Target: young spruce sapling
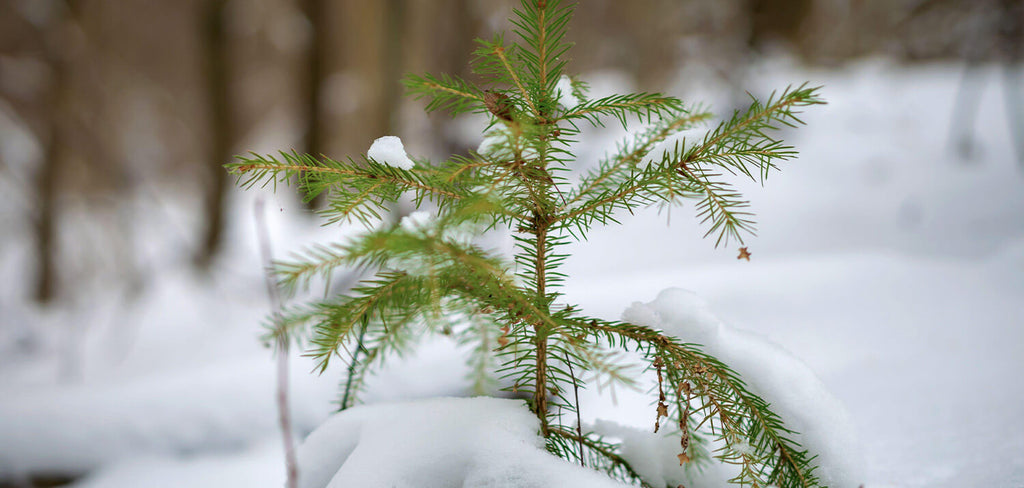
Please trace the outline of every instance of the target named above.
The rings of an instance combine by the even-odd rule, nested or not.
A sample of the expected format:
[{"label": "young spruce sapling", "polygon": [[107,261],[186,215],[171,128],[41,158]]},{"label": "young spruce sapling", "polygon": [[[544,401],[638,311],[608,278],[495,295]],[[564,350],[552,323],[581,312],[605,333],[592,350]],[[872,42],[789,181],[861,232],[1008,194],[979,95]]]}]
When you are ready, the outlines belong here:
[{"label": "young spruce sapling", "polygon": [[[344,294],[287,310],[275,325],[276,334],[291,337],[310,327],[308,351],[323,372],[343,348],[359,347],[352,357],[342,408],[349,405],[370,372],[423,333],[446,333],[474,346],[471,361],[482,383],[493,368],[515,392],[526,394],[551,452],[604,471],[616,478],[646,485],[618,451],[616,444],[571,426],[578,406],[574,393],[586,380],[634,385],[621,351],[634,351],[657,376],[656,430],[669,425],[680,439],[680,465],[714,458],[740,467],[734,481],[747,486],[818,487],[811,456],[796,443],[780,418],[727,366],[694,345],[644,326],[587,316],[581,309],[559,302],[566,243],[582,240],[593,226],[613,224],[625,213],[656,204],[670,206],[691,202],[717,247],[739,242],[754,229],[747,203],[725,177],[745,177],[762,181],[778,162],[792,158],[796,151],[771,135],[780,126],[797,126],[799,108],[821,103],[814,88],[788,89],[740,110],[702,135],[661,150],[674,135],[710,122],[711,114],[673,97],[648,92],[589,99],[585,83],[565,76],[566,32],[574,7],[559,0],[523,0],[511,19],[520,42],[510,42],[500,35],[478,43],[472,68],[488,83],[483,87],[450,75],[408,76],[403,82],[414,96],[427,99],[427,111],[486,114],[490,121],[480,150],[435,163],[407,158],[398,138],[379,139],[365,157],[341,160],[307,154],[247,155],[227,167],[247,186],[297,180],[307,199],[326,192],[328,205],[322,213],[328,222],[383,222],[382,214],[403,195],[410,194],[416,206],[433,206],[434,212],[417,212],[394,225],[383,224],[345,242],[309,249],[292,262],[279,263],[275,270],[284,288],[308,287],[311,279],[344,267],[360,266],[376,270],[376,276]],[[639,130],[593,168],[569,179],[577,164],[572,148],[581,126],[601,125],[610,119]],[[509,229],[517,248],[512,262],[472,243],[473,234],[492,229]],[[708,453],[707,443],[723,447]]]}]

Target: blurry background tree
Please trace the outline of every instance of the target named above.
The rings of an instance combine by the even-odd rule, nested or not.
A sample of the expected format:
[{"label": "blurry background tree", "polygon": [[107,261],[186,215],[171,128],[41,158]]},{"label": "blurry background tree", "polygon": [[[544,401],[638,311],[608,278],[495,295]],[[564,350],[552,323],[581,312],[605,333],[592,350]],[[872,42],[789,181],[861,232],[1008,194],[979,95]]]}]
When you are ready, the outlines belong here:
[{"label": "blurry background tree", "polygon": [[[2,0],[0,6],[0,178],[4,191],[1,241],[21,231],[34,233],[37,257],[24,293],[43,303],[73,298],[73,291],[99,283],[115,283],[129,296],[145,284],[145,271],[152,259],[178,259],[204,269],[216,269],[231,191],[221,166],[234,152],[282,147],[337,156],[364,151],[375,137],[396,132],[432,157],[463,151],[470,142],[460,140],[443,114],[427,117],[400,93],[399,76],[406,72],[446,72],[471,77],[465,60],[473,39],[500,30],[511,0],[178,0]],[[586,0],[569,35],[587,48],[574,51],[570,71],[614,70],[629,75],[638,90],[664,90],[682,69],[701,67],[738,90],[753,55],[782,53],[807,64],[836,64],[863,56],[883,55],[905,62],[963,59],[969,67],[988,61],[1007,64],[1006,85],[1021,105],[1021,0],[633,0]],[[134,230],[143,219],[162,221],[175,243],[157,255],[137,255]],[[978,89],[969,68],[961,92],[953,138],[970,133],[972,102]],[[1019,147],[1024,124],[1019,106],[1009,111]]]}]

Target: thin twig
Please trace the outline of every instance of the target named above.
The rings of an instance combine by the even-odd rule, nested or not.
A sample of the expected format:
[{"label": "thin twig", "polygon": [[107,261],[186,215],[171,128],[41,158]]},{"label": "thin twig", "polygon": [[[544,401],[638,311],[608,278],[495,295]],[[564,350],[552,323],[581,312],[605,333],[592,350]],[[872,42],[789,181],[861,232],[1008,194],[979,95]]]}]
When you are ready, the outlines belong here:
[{"label": "thin twig", "polygon": [[363,345],[365,333],[368,327],[368,315],[363,315],[360,333],[355,350],[352,355],[351,362],[349,366],[348,375],[344,392],[339,411],[346,410],[348,406],[353,379],[357,365],[359,353],[366,349]]},{"label": "thin twig", "polygon": [[[291,418],[288,399],[288,377],[289,339],[287,333],[282,330],[277,336],[275,347],[277,358],[277,386],[276,397],[279,416],[279,422],[282,430],[287,478],[286,488],[298,488],[298,467],[291,425]],[[264,267],[268,297],[272,307],[275,327],[281,328],[283,323],[281,314],[282,304],[277,285],[271,273],[272,267],[272,252],[268,228],[266,224],[264,210],[265,200],[261,197],[255,202],[254,215],[261,257]]]},{"label": "thin twig", "polygon": [[578,384],[573,371],[572,365],[567,352],[565,351],[566,361],[573,383],[575,408],[577,419],[577,424],[576,428],[578,437],[577,436],[580,454],[580,460],[581,466],[585,467],[584,455],[583,436],[581,425],[580,407],[578,393]]}]

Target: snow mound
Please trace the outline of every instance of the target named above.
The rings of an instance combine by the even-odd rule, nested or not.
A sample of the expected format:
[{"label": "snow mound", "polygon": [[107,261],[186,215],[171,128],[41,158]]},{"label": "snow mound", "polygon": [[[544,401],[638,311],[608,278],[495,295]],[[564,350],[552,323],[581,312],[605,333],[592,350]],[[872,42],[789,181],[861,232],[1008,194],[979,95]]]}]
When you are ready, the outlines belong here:
[{"label": "snow mound", "polygon": [[384,136],[375,140],[368,151],[367,156],[377,162],[382,164],[407,170],[411,170],[414,166],[414,162],[408,157],[403,144],[400,138],[396,136]]},{"label": "snow mound", "polygon": [[365,488],[442,488],[465,487],[516,488],[557,486],[563,488],[620,488],[624,486],[596,472],[574,465],[547,452],[538,431],[538,422],[521,401],[480,397],[476,398],[439,398],[407,403],[363,405],[335,414],[309,436],[298,451],[300,488],[332,488],[354,486]]},{"label": "snow mound", "polygon": [[[260,439],[277,426],[273,396],[274,363],[264,357],[236,358],[234,364],[217,364],[182,370],[175,374],[153,375],[152,379],[70,386],[24,388],[0,394],[0,481],[25,474],[44,472],[75,475],[133,456],[173,456],[204,451],[231,451],[241,449]],[[305,401],[296,403],[292,413],[296,429],[307,432],[325,417],[324,410],[332,390],[318,388],[296,361],[290,378],[293,394]]]},{"label": "snow mound", "polygon": [[646,304],[635,302],[623,314],[623,320],[659,329],[684,341],[703,345],[705,351],[719,359],[739,373],[750,389],[768,402],[789,428],[799,433],[793,439],[817,456],[818,474],[824,485],[840,488],[859,486],[863,481],[863,455],[854,425],[842,404],[830,394],[808,366],[779,346],[756,334],[731,328],[713,315],[705,302],[692,292],[677,288],[662,290],[654,301]]}]

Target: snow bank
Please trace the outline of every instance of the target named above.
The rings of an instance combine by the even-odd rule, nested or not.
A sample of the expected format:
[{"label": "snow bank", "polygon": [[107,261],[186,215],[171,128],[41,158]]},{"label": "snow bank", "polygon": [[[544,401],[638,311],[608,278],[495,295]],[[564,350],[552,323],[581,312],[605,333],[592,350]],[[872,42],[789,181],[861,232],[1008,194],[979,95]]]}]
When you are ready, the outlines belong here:
[{"label": "snow bank", "polygon": [[[117,460],[140,456],[173,456],[202,451],[232,451],[242,449],[277,429],[274,395],[274,363],[259,357],[196,368],[143,380],[103,385],[86,385],[14,390],[0,400],[0,480],[28,473],[48,472],[64,474],[79,474]],[[306,362],[294,361],[290,378],[293,395],[305,400],[293,403],[293,423],[298,430],[308,432],[326,416],[327,398],[333,391],[307,373]]]},{"label": "snow bank", "polygon": [[213,450],[196,455],[174,456],[144,455],[110,462],[73,484],[70,488],[198,488],[202,487],[217,488],[279,488],[285,485],[285,470],[280,437],[271,437],[241,450]]},{"label": "snow bank", "polygon": [[400,138],[396,136],[384,136],[375,140],[368,151],[367,156],[377,162],[382,164],[407,170],[411,170],[415,163],[408,157],[403,144]]},{"label": "snow bank", "polygon": [[554,456],[545,450],[543,441],[538,435],[538,422],[521,401],[479,397],[475,398],[440,398],[408,403],[364,405],[336,414],[310,435],[298,450],[301,488],[349,487],[374,488],[410,487],[427,488],[475,487],[508,488],[545,487],[615,488],[624,486],[594,471],[577,466]]},{"label": "snow bank", "polygon": [[716,318],[702,299],[692,292],[677,288],[662,290],[653,302],[645,304],[636,302],[623,313],[623,320],[659,329],[684,341],[702,344],[705,351],[719,359],[739,373],[750,389],[768,402],[789,428],[801,433],[794,438],[812,453],[817,455],[818,473],[825,485],[839,488],[859,486],[864,481],[862,454],[855,428],[844,407],[827,391],[822,383],[804,363],[777,345],[756,334],[731,328]]}]

